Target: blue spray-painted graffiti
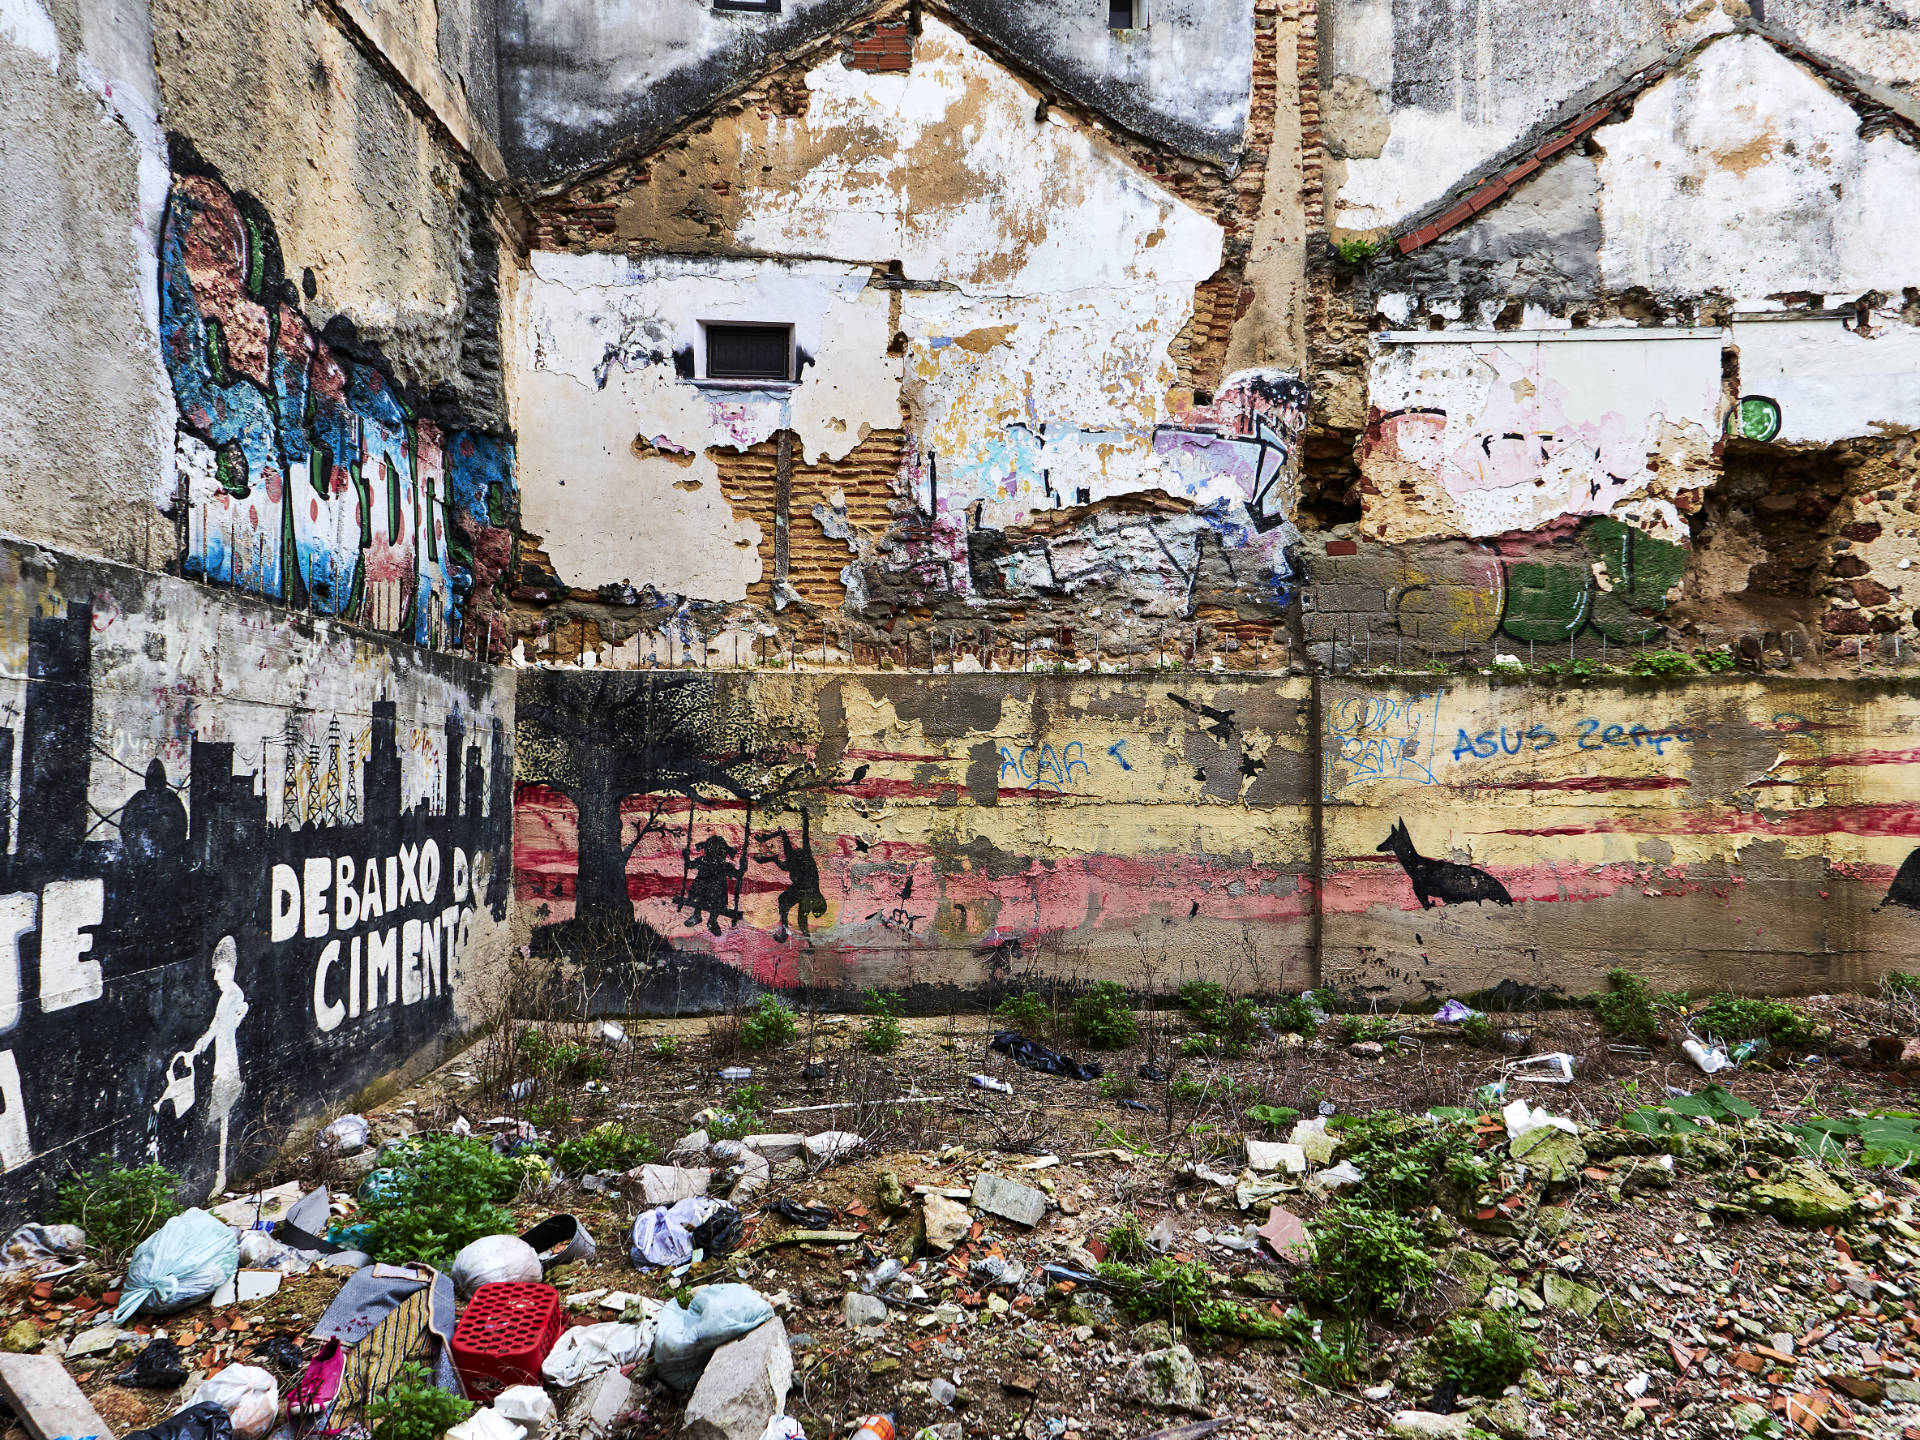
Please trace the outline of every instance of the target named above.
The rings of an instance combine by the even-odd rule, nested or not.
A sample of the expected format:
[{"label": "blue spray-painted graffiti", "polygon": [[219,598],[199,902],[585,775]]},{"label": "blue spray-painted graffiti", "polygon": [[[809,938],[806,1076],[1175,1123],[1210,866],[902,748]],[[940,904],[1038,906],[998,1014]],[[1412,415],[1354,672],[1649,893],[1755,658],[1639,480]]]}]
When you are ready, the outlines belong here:
[{"label": "blue spray-painted graffiti", "polygon": [[1000,748],[1000,779],[1004,783],[1010,774],[1030,787],[1058,792],[1090,775],[1090,768],[1085,759],[1082,741],[1069,742],[1057,752],[1051,744],[1024,747],[1017,751],[1005,746]]},{"label": "blue spray-painted graffiti", "polygon": [[1437,783],[1431,766],[1437,751],[1438,714],[1445,690],[1403,697],[1377,696],[1348,696],[1335,699],[1328,708],[1326,783],[1323,792],[1327,799],[1352,785],[1373,779],[1394,779],[1425,785]]}]

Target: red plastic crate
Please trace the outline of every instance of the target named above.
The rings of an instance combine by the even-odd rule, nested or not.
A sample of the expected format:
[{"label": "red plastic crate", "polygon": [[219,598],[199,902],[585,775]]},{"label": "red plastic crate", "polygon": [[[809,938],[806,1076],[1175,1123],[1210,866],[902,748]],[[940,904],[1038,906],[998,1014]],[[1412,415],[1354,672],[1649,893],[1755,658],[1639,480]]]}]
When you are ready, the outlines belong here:
[{"label": "red plastic crate", "polygon": [[559,1293],[550,1285],[524,1282],[499,1282],[480,1285],[457,1322],[449,1347],[454,1365],[471,1398],[486,1404],[504,1389],[518,1384],[541,1385],[540,1366],[563,1331]]}]

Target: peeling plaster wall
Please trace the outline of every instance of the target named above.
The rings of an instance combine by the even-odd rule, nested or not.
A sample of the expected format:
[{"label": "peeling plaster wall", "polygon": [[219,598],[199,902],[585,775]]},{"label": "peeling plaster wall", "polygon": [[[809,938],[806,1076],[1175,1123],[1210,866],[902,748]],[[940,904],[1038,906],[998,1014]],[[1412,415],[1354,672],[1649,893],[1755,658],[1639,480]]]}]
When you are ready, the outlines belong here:
[{"label": "peeling plaster wall", "polygon": [[1220,5],[1216,0],[1137,0],[1136,18],[1146,22],[1131,29],[1109,29],[1107,8],[1077,0],[1032,0],[1014,7],[992,0],[951,0],[953,12],[1068,92],[1144,136],[1208,158],[1226,159],[1245,146],[1254,37],[1253,4]]},{"label": "peeling plaster wall", "polygon": [[0,7],[0,145],[7,177],[0,189],[0,312],[6,315],[7,344],[0,348],[0,507],[14,532],[82,552],[139,564],[164,565],[173,547],[173,529],[153,509],[151,495],[172,473],[172,414],[158,336],[156,256],[167,174],[145,5],[133,0],[6,0]]},{"label": "peeling plaster wall", "polygon": [[1680,71],[1639,98],[1630,117],[1594,132],[1600,158],[1603,282],[1613,287],[1643,286],[1663,296],[1718,290],[1753,299],[1803,291],[1851,298],[1873,289],[1894,293],[1916,279],[1911,248],[1901,238],[1914,194],[1920,193],[1920,149],[1887,131],[1863,140],[1859,113],[1820,79],[1756,36],[1732,36],[1709,46]]},{"label": "peeling plaster wall", "polygon": [[1369,396],[1376,415],[1361,449],[1364,501],[1362,531],[1375,540],[1395,541],[1457,534],[1480,537],[1530,530],[1567,518],[1608,514],[1671,542],[1688,538],[1682,511],[1698,507],[1697,491],[1711,483],[1721,410],[1721,331],[1621,329],[1537,334],[1420,333],[1382,337],[1369,380]]},{"label": "peeling plaster wall", "polygon": [[1728,681],[1540,686],[1444,676],[1414,686],[1340,678],[1265,680],[553,673],[527,675],[520,690],[516,889],[533,951],[578,966],[600,1006],[649,1010],[726,1003],[738,979],[845,994],[872,986],[903,989],[929,1008],[1038,969],[1149,987],[1230,975],[1269,991],[1322,981],[1359,1000],[1425,998],[1517,981],[1581,995],[1621,964],[1675,988],[1791,993],[1868,985],[1907,962],[1920,931],[1920,898],[1893,883],[1920,839],[1908,800],[1920,762],[1920,695],[1911,684]]},{"label": "peeling plaster wall", "polygon": [[[872,0],[788,0],[773,13],[718,10],[710,0],[655,0],[645,5],[615,5],[603,0],[506,0],[501,9],[501,71],[509,158],[515,170],[541,183],[607,158],[649,150],[685,116],[705,109],[776,62],[873,9]],[[960,0],[953,12],[1069,95],[1100,108],[1131,130],[1189,153],[1223,160],[1243,148],[1254,27],[1252,4],[1223,7],[1208,0],[1152,0],[1144,28],[1109,31],[1106,9],[1077,0],[1040,0],[1013,7],[982,0]]]},{"label": "peeling plaster wall", "polygon": [[[1392,224],[1440,198],[1459,176],[1487,162],[1595,83],[1657,56],[1685,35],[1731,25],[1719,8],[1678,0],[1571,0],[1547,16],[1533,0],[1322,0],[1320,11],[1322,78],[1330,102],[1325,115],[1330,222],[1354,232]],[[1706,18],[1683,27],[1680,17],[1705,11]]]},{"label": "peeling plaster wall", "polygon": [[[1257,586],[1285,581],[1293,499],[1291,440],[1304,416],[1304,393],[1283,373],[1245,371],[1201,404],[1180,384],[1170,345],[1192,315],[1195,289],[1221,267],[1222,230],[1067,116],[1036,117],[1033,91],[953,28],[929,16],[907,72],[871,73],[829,58],[809,70],[794,114],[762,105],[730,112],[649,163],[636,181],[593,205],[614,245],[836,259],[535,257],[528,332],[518,367],[529,524],[566,585],[648,584],[701,599],[738,599],[765,569],[750,527],[726,524],[701,454],[715,447],[739,450],[789,428],[807,463],[841,459],[872,432],[906,423],[915,453],[898,478],[899,499],[924,518],[917,538],[861,559],[911,591],[925,581],[952,596],[978,589],[972,536],[1142,493],[1164,496],[1186,514],[1164,535],[1155,523],[1118,538],[1088,521],[1027,570],[1018,554],[986,562],[993,585],[1060,587],[1063,575],[1137,573],[1153,597],[1184,608],[1208,542],[1254,551]],[[796,387],[759,392],[702,387],[699,321],[735,319],[792,324],[806,365]],[[596,486],[590,510],[562,492],[563,483]]]}]

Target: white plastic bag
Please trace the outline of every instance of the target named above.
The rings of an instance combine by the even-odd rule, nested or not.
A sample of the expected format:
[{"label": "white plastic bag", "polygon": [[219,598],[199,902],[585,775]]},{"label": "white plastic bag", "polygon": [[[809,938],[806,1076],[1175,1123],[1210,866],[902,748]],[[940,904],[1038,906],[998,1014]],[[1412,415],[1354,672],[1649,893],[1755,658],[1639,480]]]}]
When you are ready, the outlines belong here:
[{"label": "white plastic bag", "polygon": [[691,1259],[693,1246],[691,1232],[707,1219],[722,1203],[707,1197],[687,1197],[668,1207],[655,1207],[638,1215],[633,1226],[630,1259],[637,1268],[681,1265]]},{"label": "white plastic bag", "polygon": [[235,1440],[259,1440],[272,1429],[279,1412],[278,1384],[268,1371],[254,1366],[237,1364],[228,1366],[202,1383],[190,1399],[189,1406],[207,1402],[219,1404],[230,1415]]},{"label": "white plastic bag", "polygon": [[457,1296],[464,1301],[482,1284],[504,1282],[539,1282],[543,1275],[538,1253],[518,1236],[502,1234],[483,1237],[467,1244],[455,1257],[451,1272]]},{"label": "white plastic bag", "polygon": [[562,1388],[569,1388],[606,1369],[630,1364],[651,1353],[656,1330],[652,1323],[630,1324],[608,1322],[569,1328],[564,1331],[541,1365],[542,1376],[548,1381]]},{"label": "white plastic bag", "polygon": [[657,1317],[653,1354],[658,1376],[673,1389],[685,1392],[694,1388],[709,1358],[717,1348],[748,1333],[775,1315],[769,1302],[746,1284],[729,1283],[705,1286],[694,1294],[688,1307],[666,1305]]},{"label": "white plastic bag", "polygon": [[805,1440],[805,1432],[798,1421],[782,1416],[775,1416],[768,1423],[759,1440]]},{"label": "white plastic bag", "polygon": [[522,1427],[530,1434],[538,1435],[555,1415],[555,1404],[542,1387],[535,1385],[519,1385],[504,1389],[496,1398],[491,1408],[502,1417]]},{"label": "white plastic bag", "polygon": [[370,1136],[370,1126],[365,1118],[357,1114],[349,1114],[334,1120],[323,1129],[320,1136],[320,1143],[322,1147],[338,1155],[345,1156],[356,1154],[368,1144]]},{"label": "white plastic bag", "polygon": [[114,1317],[122,1325],[144,1306],[157,1313],[171,1313],[209,1295],[234,1276],[238,1266],[238,1233],[197,1207],[173,1217],[135,1249]]},{"label": "white plastic bag", "polygon": [[447,1440],[521,1440],[526,1433],[525,1427],[507,1418],[491,1408],[477,1410],[464,1421],[446,1430]]}]

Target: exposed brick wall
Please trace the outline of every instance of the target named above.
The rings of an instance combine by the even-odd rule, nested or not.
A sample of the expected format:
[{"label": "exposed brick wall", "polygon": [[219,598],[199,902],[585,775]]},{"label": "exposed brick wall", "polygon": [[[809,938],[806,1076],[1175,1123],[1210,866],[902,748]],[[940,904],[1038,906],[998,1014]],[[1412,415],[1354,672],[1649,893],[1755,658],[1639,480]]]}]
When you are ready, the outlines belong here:
[{"label": "exposed brick wall", "polygon": [[[795,454],[791,480],[789,544],[789,583],[807,604],[837,609],[846,599],[840,574],[853,558],[846,541],[829,537],[812,513],[816,504],[832,507],[836,490],[841,493],[853,529],[877,541],[893,522],[888,506],[896,497],[895,480],[902,463],[906,438],[901,431],[874,432],[842,460],[808,467]],[[722,493],[737,516],[757,522],[764,536],[760,549],[764,568],[762,579],[748,590],[747,602],[772,608],[777,442],[771,439],[744,451],[710,450],[718,468]]]},{"label": "exposed brick wall", "polygon": [[852,69],[871,72],[908,71],[912,63],[912,39],[907,21],[876,24],[868,31],[852,38],[846,51],[846,65]]},{"label": "exposed brick wall", "polygon": [[1307,233],[1309,241],[1327,230],[1323,179],[1324,163],[1321,116],[1321,82],[1318,51],[1318,0],[1290,0],[1289,11],[1297,27],[1297,67]]}]

